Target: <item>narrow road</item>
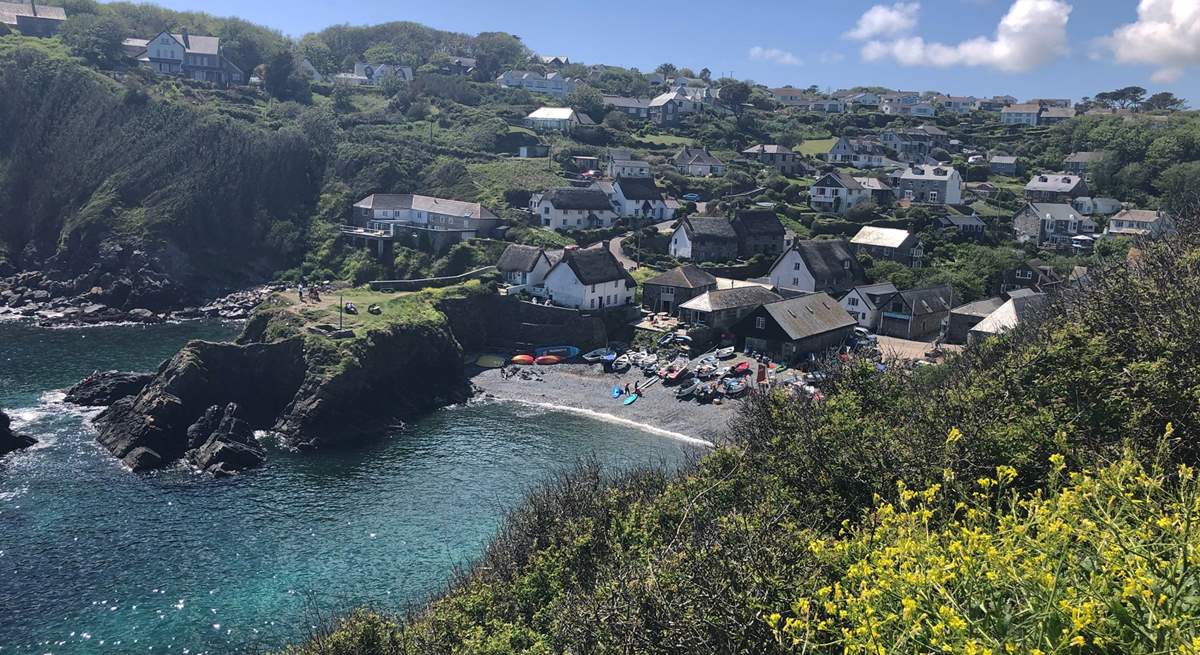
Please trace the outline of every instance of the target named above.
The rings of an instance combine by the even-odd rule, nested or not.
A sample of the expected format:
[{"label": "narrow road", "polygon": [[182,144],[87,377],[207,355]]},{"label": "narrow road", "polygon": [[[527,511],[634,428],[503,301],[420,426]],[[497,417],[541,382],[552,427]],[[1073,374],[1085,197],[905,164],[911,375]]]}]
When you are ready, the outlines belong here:
[{"label": "narrow road", "polygon": [[637,268],[637,263],[625,255],[621,246],[621,241],[628,233],[612,238],[609,242],[608,246],[610,251],[626,270],[633,270]]}]

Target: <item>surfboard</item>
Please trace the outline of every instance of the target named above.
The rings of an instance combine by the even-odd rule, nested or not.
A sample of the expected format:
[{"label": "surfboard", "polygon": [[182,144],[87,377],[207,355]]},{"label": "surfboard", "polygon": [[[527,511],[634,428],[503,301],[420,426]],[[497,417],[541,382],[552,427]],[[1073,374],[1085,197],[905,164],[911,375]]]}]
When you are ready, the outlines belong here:
[{"label": "surfboard", "polygon": [[629,395],[623,402],[624,405],[630,405],[637,401],[640,395],[635,393]]}]

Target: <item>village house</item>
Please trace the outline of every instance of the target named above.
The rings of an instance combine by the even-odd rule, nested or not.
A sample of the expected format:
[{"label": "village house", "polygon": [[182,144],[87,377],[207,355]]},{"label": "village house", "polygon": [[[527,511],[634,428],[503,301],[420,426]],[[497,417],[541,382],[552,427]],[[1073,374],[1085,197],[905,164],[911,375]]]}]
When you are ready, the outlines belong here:
[{"label": "village house", "polygon": [[785,146],[770,144],[759,144],[743,150],[742,154],[762,165],[772,168],[784,175],[793,175],[802,174],[806,167],[801,163],[799,155]]},{"label": "village house", "polygon": [[605,172],[607,176],[614,179],[619,177],[628,178],[650,178],[652,174],[652,170],[650,164],[644,161],[631,159],[609,159],[605,165]]},{"label": "village house", "polygon": [[962,235],[970,237],[979,237],[983,235],[986,229],[986,223],[977,215],[973,214],[968,216],[954,215],[941,216],[937,219],[939,226],[944,230],[957,232]]},{"label": "village house", "polygon": [[1044,305],[1047,299],[1045,295],[1036,293],[1017,295],[1009,298],[999,307],[970,328],[966,339],[967,343],[975,343],[983,339],[1006,332],[1016,327],[1031,314]]},{"label": "village house", "polygon": [[718,288],[697,296],[679,305],[679,316],[682,321],[697,325],[703,325],[716,330],[727,331],[747,314],[763,305],[783,300],[781,296],[760,285],[746,285],[727,288]]},{"label": "village house", "polygon": [[542,107],[528,114],[524,120],[525,125],[536,132],[560,132],[565,134],[584,124],[592,124],[591,119],[569,107]]},{"label": "village house", "polygon": [[994,96],[991,98],[981,99],[977,100],[975,108],[982,111],[998,111],[1006,106],[1018,103],[1018,98],[1011,96]]},{"label": "village house", "polygon": [[951,310],[946,339],[947,343],[958,344],[963,344],[967,342],[970,330],[1006,303],[1008,298],[998,296],[961,305]]},{"label": "village house", "polygon": [[542,193],[532,195],[530,201],[530,210],[538,219],[541,225],[559,231],[604,228],[611,227],[620,216],[608,194],[600,188],[594,186],[589,188],[569,187],[562,187],[550,189]]},{"label": "village house", "polygon": [[745,350],[764,353],[779,361],[794,362],[802,357],[837,350],[852,336],[856,322],[833,298],[824,293],[814,293],[762,305],[747,314],[731,327],[731,331],[736,335],[739,347]]},{"label": "village house", "polygon": [[731,222],[723,217],[690,216],[683,219],[672,234],[668,249],[670,255],[674,258],[702,262],[731,260],[738,256],[738,241],[737,234]]},{"label": "village house", "polygon": [[870,200],[880,207],[889,207],[896,201],[895,189],[882,179],[871,177],[860,176],[854,178],[870,195]]},{"label": "village house", "polygon": [[1076,109],[1069,107],[1048,107],[1043,110],[1038,118],[1038,125],[1054,125],[1074,118],[1076,114]]},{"label": "village house", "polygon": [[864,282],[865,276],[862,267],[844,239],[832,240],[797,240],[772,265],[768,277],[773,286],[778,289],[797,292],[821,292],[838,295]]},{"label": "village house", "polygon": [[1063,161],[1063,171],[1079,176],[1086,176],[1094,166],[1100,162],[1105,158],[1107,153],[1103,151],[1082,151],[1069,154]]},{"label": "village house", "polygon": [[604,107],[612,111],[616,111],[638,119],[645,119],[649,118],[650,101],[642,99],[618,96],[606,95],[602,97]]},{"label": "village house", "polygon": [[1103,233],[1108,236],[1120,236],[1157,238],[1175,231],[1174,223],[1170,215],[1160,210],[1124,209],[1110,218]]},{"label": "village house", "polygon": [[36,37],[48,37],[56,35],[66,18],[66,13],[63,7],[42,5],[33,0],[28,2],[13,3],[9,2],[0,2],[0,23],[12,29],[18,30],[22,35]]},{"label": "village house", "polygon": [[472,74],[476,68],[477,62],[475,58],[455,56],[450,58],[443,63],[440,70],[443,74],[464,76]]},{"label": "village house", "polygon": [[847,108],[852,107],[878,108],[880,104],[881,100],[879,95],[871,92],[864,92],[860,93],[849,93],[841,97]]},{"label": "village house", "polygon": [[173,74],[190,79],[210,82],[220,85],[245,83],[247,79],[243,71],[223,56],[219,37],[190,35],[186,29],[177,34],[163,32],[148,40],[126,39],[123,43],[127,53],[141,65],[158,73]]},{"label": "village house", "polygon": [[1058,248],[1069,248],[1073,237],[1081,235],[1095,235],[1097,228],[1096,223],[1090,218],[1080,213],[1071,205],[1059,203],[1030,202],[1014,216],[1013,227],[1016,240],[1021,243],[1031,242],[1039,246],[1049,245]]},{"label": "village house", "polygon": [[546,275],[544,285],[547,296],[554,305],[584,310],[595,310],[632,305],[637,284],[608,248],[603,247],[584,249],[570,248],[565,250],[561,259],[553,265]]},{"label": "village house", "polygon": [[671,220],[674,216],[674,208],[668,205],[662,191],[649,176],[639,176],[635,177],[618,177],[611,183],[612,193],[610,200],[617,209],[620,216],[628,218],[632,217],[662,221]]},{"label": "village house", "polygon": [[1001,292],[1013,296],[1016,290],[1025,289],[1038,293],[1048,293],[1062,284],[1063,280],[1051,265],[1039,259],[1030,259],[1005,272],[1001,286]]},{"label": "village house", "polygon": [[496,81],[501,87],[523,89],[532,93],[537,93],[562,98],[574,91],[577,86],[575,80],[566,77],[555,71],[545,75],[535,72],[516,70],[509,70],[501,74]]},{"label": "village house", "polygon": [[932,98],[932,103],[936,108],[949,114],[966,115],[971,113],[974,109],[977,102],[976,98],[972,96],[944,96],[940,95]]},{"label": "village house", "polygon": [[511,244],[506,247],[497,263],[497,270],[503,277],[506,283],[514,287],[536,287],[542,285],[548,272],[554,263],[543,249],[533,246],[517,244]]},{"label": "village house", "polygon": [[910,165],[901,174],[896,191],[899,198],[914,202],[932,204],[961,204],[962,178],[956,169],[946,166]]},{"label": "village house", "polygon": [[386,64],[374,64],[362,62],[356,62],[352,73],[339,73],[333,77],[333,83],[354,86],[379,86],[391,75],[402,81],[410,83],[413,79],[413,71],[411,67]]},{"label": "village house", "polygon": [[893,283],[880,283],[878,284],[856,286],[842,296],[839,302],[846,311],[855,319],[859,326],[871,330],[875,329],[879,324],[879,315],[881,304],[893,296],[898,290]]},{"label": "village house", "polygon": [[543,64],[549,66],[562,66],[569,65],[570,63],[569,57],[556,55],[537,55],[537,59]]},{"label": "village house", "polygon": [[810,207],[819,212],[835,214],[844,214],[854,207],[863,202],[871,200],[871,191],[859,181],[870,178],[858,178],[839,171],[824,174],[810,187]]},{"label": "village house", "polygon": [[876,167],[883,166],[887,160],[887,153],[882,144],[864,139],[851,139],[843,136],[838,139],[824,156],[825,160],[832,164],[859,168]]},{"label": "village house", "polygon": [[709,273],[691,264],[676,267],[647,279],[643,284],[642,295],[642,306],[653,312],[665,312],[672,315],[681,304],[717,288],[717,279]]},{"label": "village house", "polygon": [[1041,104],[1014,104],[1004,107],[1001,111],[1001,123],[1007,125],[1026,125],[1035,126],[1039,124],[1039,120],[1042,110]]},{"label": "village house", "polygon": [[1089,195],[1088,185],[1082,176],[1061,173],[1034,175],[1024,187],[1024,194],[1026,201],[1038,203],[1070,203],[1073,199]]},{"label": "village house", "polygon": [[1014,177],[1020,175],[1022,171],[1021,160],[1016,156],[997,155],[991,157],[988,161],[989,171],[993,174]]},{"label": "village house", "polygon": [[684,146],[671,160],[673,165],[681,174],[695,177],[724,176],[726,169],[725,164],[711,154],[705,148],[695,148]]},{"label": "village house", "polygon": [[885,130],[880,135],[880,142],[886,147],[894,150],[902,161],[909,162],[923,163],[935,146],[933,136],[922,131],[910,130]]},{"label": "village house", "polygon": [[868,255],[875,259],[894,261],[916,269],[922,266],[924,254],[923,247],[918,236],[903,229],[863,226],[850,241],[850,246],[855,255]]},{"label": "village house", "polygon": [[882,302],[879,314],[879,322],[875,330],[879,335],[890,336],[905,339],[917,339],[939,331],[948,324],[952,303],[953,291],[951,285],[946,284],[897,292]]},{"label": "village house", "polygon": [[1085,197],[1074,198],[1070,204],[1083,215],[1088,216],[1105,216],[1114,214],[1120,211],[1123,207],[1122,203],[1114,198],[1090,197]]},{"label": "village house", "polygon": [[774,210],[738,210],[731,222],[738,238],[739,257],[747,258],[760,254],[774,256],[783,252],[786,232]]},{"label": "village house", "polygon": [[684,116],[702,111],[704,103],[702,99],[690,97],[685,91],[673,90],[658,95],[649,102],[648,109],[648,115],[653,122],[659,125],[669,126],[678,125]]},{"label": "village house", "polygon": [[455,243],[474,238],[492,236],[502,220],[481,204],[414,194],[373,194],[353,204],[350,230],[354,232],[351,236],[383,242],[403,242],[407,245],[417,245],[435,252],[443,252]]},{"label": "village house", "polygon": [[809,91],[792,87],[781,87],[768,90],[768,94],[777,102],[786,107],[792,107],[804,111],[831,113],[840,113],[845,109],[842,101],[836,98],[823,98],[814,94]]}]

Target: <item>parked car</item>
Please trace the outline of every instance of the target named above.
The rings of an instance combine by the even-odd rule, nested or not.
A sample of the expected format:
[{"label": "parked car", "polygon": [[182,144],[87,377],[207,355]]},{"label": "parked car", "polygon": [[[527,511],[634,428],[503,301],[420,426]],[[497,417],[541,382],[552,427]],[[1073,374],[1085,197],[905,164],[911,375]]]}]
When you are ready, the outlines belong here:
[{"label": "parked car", "polygon": [[697,202],[701,200],[701,196],[696,193],[687,193],[682,196],[682,200],[693,202]]}]

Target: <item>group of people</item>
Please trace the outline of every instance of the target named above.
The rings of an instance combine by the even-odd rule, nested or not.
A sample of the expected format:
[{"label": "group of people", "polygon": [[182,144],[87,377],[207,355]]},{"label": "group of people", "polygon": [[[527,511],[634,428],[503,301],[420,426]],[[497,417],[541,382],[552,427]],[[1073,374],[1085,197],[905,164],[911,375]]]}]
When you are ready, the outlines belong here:
[{"label": "group of people", "polygon": [[300,303],[313,302],[320,302],[321,300],[320,292],[316,286],[309,288],[307,286],[307,280],[302,277],[298,285],[298,294]]}]

